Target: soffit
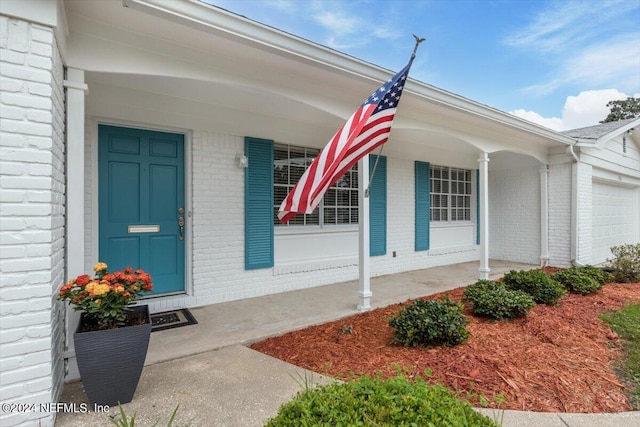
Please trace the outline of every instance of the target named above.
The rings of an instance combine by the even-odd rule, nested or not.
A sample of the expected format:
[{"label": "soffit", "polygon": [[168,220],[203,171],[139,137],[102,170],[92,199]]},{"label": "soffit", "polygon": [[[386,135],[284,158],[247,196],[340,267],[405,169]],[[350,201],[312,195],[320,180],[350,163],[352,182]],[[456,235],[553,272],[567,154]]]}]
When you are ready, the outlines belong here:
[{"label": "soffit", "polygon": [[[67,0],[65,4],[70,30],[68,65],[94,72],[93,78],[122,86],[133,85],[143,90],[251,111],[258,110],[268,114],[287,115],[292,119],[337,128],[380,82],[391,76],[391,72],[334,51],[336,63],[331,64],[232,38],[214,36],[209,32],[122,6],[120,1],[89,2],[78,0]],[[511,150],[530,154],[542,160],[549,148],[566,144],[569,138],[417,81],[411,80],[408,85],[399,108],[392,137],[428,146],[438,140],[457,150],[468,152]],[[331,56],[325,47],[319,54]]]}]

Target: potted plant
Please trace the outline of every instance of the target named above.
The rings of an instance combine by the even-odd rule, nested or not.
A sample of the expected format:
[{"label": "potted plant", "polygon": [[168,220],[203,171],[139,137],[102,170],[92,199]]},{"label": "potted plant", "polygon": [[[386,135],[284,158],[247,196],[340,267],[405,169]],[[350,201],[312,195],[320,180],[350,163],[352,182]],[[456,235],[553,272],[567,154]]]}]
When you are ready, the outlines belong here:
[{"label": "potted plant", "polygon": [[153,286],[150,275],[139,269],[135,271],[130,267],[109,274],[106,263],[100,262],[94,265],[95,276],[80,275],[61,287],[58,299],[68,301],[77,311],[82,311],[80,321],[74,336],[76,357],[81,377],[86,394],[92,404],[113,406],[131,401],[141,375],[148,347],[151,329],[151,320],[147,304],[134,306],[136,299],[144,293],[152,290]]}]

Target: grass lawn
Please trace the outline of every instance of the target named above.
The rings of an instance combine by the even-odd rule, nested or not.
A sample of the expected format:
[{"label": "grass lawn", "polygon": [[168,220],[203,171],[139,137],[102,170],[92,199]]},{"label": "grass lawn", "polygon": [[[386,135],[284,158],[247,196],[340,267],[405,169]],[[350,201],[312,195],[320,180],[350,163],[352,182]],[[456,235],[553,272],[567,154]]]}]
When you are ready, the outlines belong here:
[{"label": "grass lawn", "polygon": [[633,303],[627,305],[621,309],[608,312],[600,316],[622,340],[623,352],[624,356],[621,362],[621,369],[625,378],[629,383],[631,390],[631,404],[634,410],[640,410],[640,304]]}]

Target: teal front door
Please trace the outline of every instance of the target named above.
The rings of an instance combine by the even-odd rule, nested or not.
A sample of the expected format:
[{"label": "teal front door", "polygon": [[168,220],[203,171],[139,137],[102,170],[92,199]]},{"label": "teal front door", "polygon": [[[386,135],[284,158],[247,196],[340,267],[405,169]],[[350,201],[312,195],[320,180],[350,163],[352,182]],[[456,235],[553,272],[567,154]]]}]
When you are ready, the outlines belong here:
[{"label": "teal front door", "polygon": [[186,226],[184,184],[184,135],[104,125],[100,125],[98,143],[99,162],[99,260],[108,264],[109,271],[116,271],[128,266],[142,269],[151,274],[154,286],[153,294],[185,292],[185,246]]}]

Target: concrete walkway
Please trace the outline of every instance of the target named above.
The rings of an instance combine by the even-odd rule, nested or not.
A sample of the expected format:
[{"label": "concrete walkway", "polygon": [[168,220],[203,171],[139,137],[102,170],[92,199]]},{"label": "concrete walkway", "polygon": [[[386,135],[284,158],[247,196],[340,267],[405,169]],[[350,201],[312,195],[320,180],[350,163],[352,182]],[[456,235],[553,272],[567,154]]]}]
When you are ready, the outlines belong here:
[{"label": "concrete walkway", "polygon": [[[144,370],[133,401],[123,406],[128,415],[137,414],[136,426],[164,426],[176,406],[180,405],[174,425],[243,427],[263,425],[264,421],[276,414],[279,406],[287,401],[307,384],[324,383],[330,379],[251,350],[246,344],[289,331],[355,314],[358,282],[356,281],[191,309],[199,324],[153,333]],[[466,263],[391,275],[372,279],[372,306],[379,307],[473,283],[477,276],[477,263]],[[494,413],[489,409],[486,414],[495,419],[503,418],[503,427],[594,427],[598,426],[635,427],[640,425],[640,412],[613,414],[557,414],[508,411]],[[118,416],[118,408],[111,408],[105,413],[58,413],[56,426],[111,426],[108,416]],[[80,382],[65,384],[61,402],[81,404],[87,401]],[[491,261],[492,278],[501,276],[505,271],[535,267],[530,265]]]}]

